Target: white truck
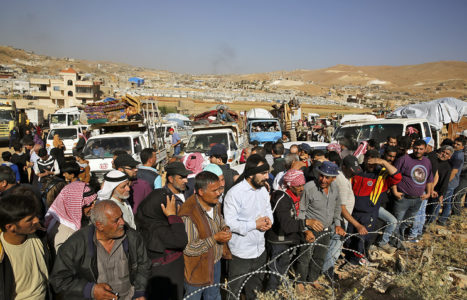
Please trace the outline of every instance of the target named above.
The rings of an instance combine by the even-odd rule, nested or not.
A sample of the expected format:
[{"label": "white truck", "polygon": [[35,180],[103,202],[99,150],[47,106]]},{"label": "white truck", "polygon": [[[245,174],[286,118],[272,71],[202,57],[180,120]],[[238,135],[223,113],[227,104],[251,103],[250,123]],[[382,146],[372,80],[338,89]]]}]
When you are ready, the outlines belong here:
[{"label": "white truck", "polygon": [[197,125],[193,127],[193,132],[185,149],[185,153],[190,154],[188,153],[201,152],[206,161],[208,159],[207,154],[212,146],[219,143],[225,145],[227,149],[228,162],[232,167],[239,163],[241,152],[241,148],[244,144],[244,140],[237,124],[235,123],[227,123],[224,124]]},{"label": "white truck", "polygon": [[80,110],[76,107],[71,107],[69,108],[65,108],[57,110],[55,113],[49,115],[49,125],[50,129],[61,127],[76,125],[79,125],[80,122],[79,122],[82,111]]},{"label": "white truck", "polygon": [[378,119],[370,121],[365,121],[349,122],[337,128],[332,139],[338,141],[345,137],[355,140],[358,142],[373,139],[377,141],[375,142],[381,143],[385,142],[388,136],[406,136],[410,130],[407,130],[411,127],[417,131],[421,138],[431,137],[435,139],[435,147],[439,147],[439,140],[438,131],[432,129],[426,119],[420,118],[396,118],[392,119]]},{"label": "white truck", "polygon": [[25,112],[30,122],[36,126],[42,126],[44,122],[44,111],[41,109],[26,109]]}]

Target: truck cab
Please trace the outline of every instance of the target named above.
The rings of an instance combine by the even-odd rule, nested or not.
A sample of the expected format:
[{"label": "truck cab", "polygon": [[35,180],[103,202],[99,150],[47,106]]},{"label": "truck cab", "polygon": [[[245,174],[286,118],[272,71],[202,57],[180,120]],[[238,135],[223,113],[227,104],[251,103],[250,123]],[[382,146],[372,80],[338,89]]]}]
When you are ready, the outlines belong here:
[{"label": "truck cab", "polygon": [[50,115],[49,116],[49,125],[51,129],[61,127],[71,126],[74,125],[78,125],[81,113],[81,111],[76,107],[72,107],[70,108],[65,108],[57,110],[56,112]]},{"label": "truck cab", "polygon": [[136,160],[140,161],[139,153],[144,149],[148,147],[147,137],[141,132],[136,131],[134,132],[125,132],[109,133],[91,137],[88,140],[83,150],[84,158],[89,161],[90,171],[99,179],[103,178],[104,174],[113,169],[112,165],[113,155],[115,150],[122,150],[128,153]]},{"label": "truck cab", "polygon": [[416,130],[422,138],[430,137],[435,139],[435,147],[438,147],[439,140],[437,138],[437,132],[431,130],[429,123],[426,119],[418,118],[398,118],[396,119],[379,119],[372,121],[354,122],[356,123],[349,122],[344,125],[342,125],[335,131],[333,139],[338,141],[343,138],[349,138],[357,141],[358,142],[374,139],[376,142],[381,143],[385,142],[388,136],[403,136],[408,135],[409,129],[410,127]]},{"label": "truck cab", "polygon": [[218,144],[222,144],[226,146],[227,150],[228,161],[227,162],[233,166],[239,163],[241,151],[240,147],[243,143],[238,126],[234,123],[228,123],[224,124],[217,124],[194,126],[192,134],[185,149],[185,153],[201,152],[206,161],[208,159],[207,154],[213,145]]}]

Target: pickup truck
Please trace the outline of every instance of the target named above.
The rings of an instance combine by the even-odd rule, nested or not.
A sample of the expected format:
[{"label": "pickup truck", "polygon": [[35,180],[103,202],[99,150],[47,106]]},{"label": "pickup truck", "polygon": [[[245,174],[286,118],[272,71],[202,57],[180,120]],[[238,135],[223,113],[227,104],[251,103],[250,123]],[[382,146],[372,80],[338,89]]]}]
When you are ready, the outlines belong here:
[{"label": "pickup truck", "polygon": [[437,149],[439,142],[439,134],[436,130],[432,130],[427,120],[422,118],[396,118],[392,119],[379,119],[371,121],[365,121],[352,123],[350,122],[337,128],[334,134],[333,139],[337,141],[345,137],[355,140],[358,142],[374,139],[376,142],[381,143],[385,142],[388,136],[405,136],[407,133],[409,128],[411,127],[417,131],[421,138],[431,137],[435,139],[435,146]]},{"label": "pickup truck", "polygon": [[201,152],[206,161],[208,159],[207,154],[213,145],[218,143],[223,144],[227,147],[228,163],[232,166],[239,163],[241,152],[241,147],[244,142],[243,137],[236,123],[226,123],[224,124],[198,125],[193,127],[193,133],[191,136],[185,149],[185,153],[190,154],[188,153]]}]

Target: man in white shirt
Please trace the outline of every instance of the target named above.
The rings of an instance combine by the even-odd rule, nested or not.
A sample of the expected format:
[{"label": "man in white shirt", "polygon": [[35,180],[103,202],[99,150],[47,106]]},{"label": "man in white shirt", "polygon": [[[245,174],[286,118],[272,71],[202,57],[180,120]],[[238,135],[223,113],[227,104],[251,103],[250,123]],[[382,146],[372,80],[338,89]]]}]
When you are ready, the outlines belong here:
[{"label": "man in white shirt", "polygon": [[[230,289],[235,295],[240,293],[240,288],[243,282],[247,277],[236,280],[235,279],[240,276],[257,270],[265,264],[267,260],[265,248],[265,232],[271,228],[273,221],[269,192],[266,188],[269,170],[269,166],[266,159],[256,154],[250,156],[246,162],[244,172],[227,194],[224,201],[224,216],[226,225],[230,227],[232,233],[232,237],[228,244],[232,253],[232,259],[229,264],[228,276]],[[256,299],[255,290],[261,290],[263,275],[257,274],[250,278],[245,285],[244,288],[246,299]]]}]

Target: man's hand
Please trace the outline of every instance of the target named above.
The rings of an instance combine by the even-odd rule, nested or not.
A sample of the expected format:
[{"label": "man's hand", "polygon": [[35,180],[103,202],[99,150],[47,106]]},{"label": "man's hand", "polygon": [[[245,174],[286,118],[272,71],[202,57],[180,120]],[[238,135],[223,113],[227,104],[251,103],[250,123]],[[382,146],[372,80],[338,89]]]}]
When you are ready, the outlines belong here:
[{"label": "man's hand", "polygon": [[305,238],[306,242],[311,243],[315,241],[315,237],[313,233],[311,232],[313,231],[308,230],[304,232],[305,234]]},{"label": "man's hand", "polygon": [[421,200],[425,200],[429,198],[431,196],[429,194],[425,193],[420,197]]},{"label": "man's hand", "polygon": [[[270,225],[269,226],[270,221],[268,217],[261,217],[256,220],[256,229],[264,232],[265,231],[266,231],[270,228],[272,224]],[[269,224],[268,222],[269,220]]]},{"label": "man's hand", "polygon": [[431,196],[431,198],[437,198],[438,196],[438,192],[436,191],[432,191]]},{"label": "man's hand", "polygon": [[107,300],[116,299],[117,297],[113,292],[112,294],[112,289],[108,284],[104,283],[99,283],[94,285],[94,293],[93,298],[97,300]]},{"label": "man's hand", "polygon": [[445,196],[441,195],[438,200],[441,205],[443,204],[443,201],[444,197]]},{"label": "man's hand", "polygon": [[393,191],[394,196],[399,200],[401,200],[403,196],[403,193],[397,191]]},{"label": "man's hand", "polygon": [[314,230],[318,232],[322,231],[324,228],[322,224],[319,220],[313,219],[307,219],[306,221],[306,225]]},{"label": "man's hand", "polygon": [[176,201],[174,195],[170,198],[169,197],[167,194],[167,203],[165,207],[163,203],[161,203],[161,207],[163,212],[167,217],[172,215],[176,215],[177,214]]},{"label": "man's hand", "polygon": [[340,226],[336,226],[335,229],[336,234],[340,235],[341,236],[345,236],[346,234],[345,230]]},{"label": "man's hand", "polygon": [[214,235],[214,239],[219,243],[223,243],[227,242],[231,239],[232,235],[230,231],[220,231]]},{"label": "man's hand", "polygon": [[368,233],[368,232],[365,226],[361,225],[360,226],[356,226],[356,228],[359,234],[362,235],[367,235]]}]

